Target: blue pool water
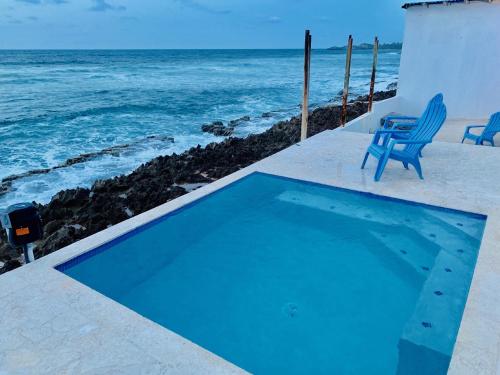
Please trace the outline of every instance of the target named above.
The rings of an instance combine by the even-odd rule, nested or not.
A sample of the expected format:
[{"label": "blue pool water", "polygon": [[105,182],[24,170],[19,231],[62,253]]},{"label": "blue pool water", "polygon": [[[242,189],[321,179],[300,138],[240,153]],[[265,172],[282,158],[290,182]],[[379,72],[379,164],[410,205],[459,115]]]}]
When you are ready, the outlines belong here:
[{"label": "blue pool water", "polygon": [[444,374],[447,370],[467,296],[485,223],[483,216],[419,205],[264,174],[256,173],[110,243],[58,267],[64,273],[250,372],[261,374]]}]

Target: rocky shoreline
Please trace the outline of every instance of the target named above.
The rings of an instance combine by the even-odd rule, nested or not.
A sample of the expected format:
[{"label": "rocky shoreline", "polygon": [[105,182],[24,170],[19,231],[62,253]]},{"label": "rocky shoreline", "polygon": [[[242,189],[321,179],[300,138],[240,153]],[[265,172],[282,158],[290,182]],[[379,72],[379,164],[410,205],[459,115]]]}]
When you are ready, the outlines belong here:
[{"label": "rocky shoreline", "polygon": [[[158,157],[143,165],[130,174],[95,182],[90,189],[78,188],[61,191],[52,198],[51,202],[45,205],[38,205],[44,225],[44,239],[35,245],[35,258],[41,257],[120,222],[178,197],[193,189],[221,178],[286,148],[299,141],[301,116],[296,116],[289,120],[279,122],[264,132],[243,138],[231,137],[204,147],[197,146],[179,154]],[[337,104],[316,109],[310,113],[309,126],[309,137],[325,130],[337,128],[340,124],[341,108]],[[0,274],[21,266],[20,249],[11,248],[2,233],[0,240]],[[367,97],[360,97],[349,104],[347,118],[351,120],[367,112]],[[376,92],[374,100],[382,100],[395,95],[395,90]],[[221,129],[221,135],[226,135],[231,131],[215,124],[216,131]],[[227,125],[233,129],[238,123]]]}]

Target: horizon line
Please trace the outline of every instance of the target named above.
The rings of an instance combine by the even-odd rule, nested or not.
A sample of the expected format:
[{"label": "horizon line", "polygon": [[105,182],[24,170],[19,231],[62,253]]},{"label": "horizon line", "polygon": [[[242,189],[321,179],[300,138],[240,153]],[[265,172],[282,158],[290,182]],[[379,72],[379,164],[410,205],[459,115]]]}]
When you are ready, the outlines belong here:
[{"label": "horizon line", "polygon": [[[292,48],[0,48],[0,51],[170,51],[191,51],[195,50],[214,51],[225,51],[223,50],[232,51],[238,50],[245,51],[254,51],[277,50],[303,50],[303,47],[296,47]],[[312,50],[328,50],[332,48],[344,48],[347,46],[332,46],[328,47],[320,47],[312,48]],[[383,44],[403,43],[401,42],[392,42],[388,43],[380,43]],[[363,42],[358,44],[371,44]]]}]

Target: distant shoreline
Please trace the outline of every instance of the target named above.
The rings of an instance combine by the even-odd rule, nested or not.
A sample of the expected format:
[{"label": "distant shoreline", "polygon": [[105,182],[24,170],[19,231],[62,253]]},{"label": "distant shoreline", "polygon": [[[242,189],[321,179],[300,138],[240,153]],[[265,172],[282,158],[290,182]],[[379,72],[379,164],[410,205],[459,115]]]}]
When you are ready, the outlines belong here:
[{"label": "distant shoreline", "polygon": [[[402,43],[398,42],[393,43],[379,44],[379,50],[401,50],[402,48]],[[353,51],[373,50],[374,45],[369,43],[361,43],[363,44],[353,45]],[[347,50],[347,46],[335,46],[327,48],[327,50],[334,51],[345,51]]]}]

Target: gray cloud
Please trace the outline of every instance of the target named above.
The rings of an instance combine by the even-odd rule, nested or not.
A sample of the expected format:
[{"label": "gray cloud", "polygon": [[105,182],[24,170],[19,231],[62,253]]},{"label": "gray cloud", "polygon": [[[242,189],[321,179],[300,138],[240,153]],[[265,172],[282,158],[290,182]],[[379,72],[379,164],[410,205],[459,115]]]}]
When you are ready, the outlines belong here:
[{"label": "gray cloud", "polygon": [[139,21],[139,18],[134,16],[121,16],[120,19],[126,21],[130,21],[134,22]]},{"label": "gray cloud", "polygon": [[227,9],[217,9],[201,3],[195,0],[174,0],[177,2],[187,7],[200,11],[212,14],[229,14],[231,11]]},{"label": "gray cloud", "polygon": [[68,0],[14,0],[17,2],[28,4],[36,5],[47,4],[54,4],[58,5],[68,3]]},{"label": "gray cloud", "polygon": [[280,23],[282,21],[281,17],[275,16],[270,16],[269,18],[268,16],[267,22],[272,23]]},{"label": "gray cloud", "polygon": [[127,7],[120,5],[113,5],[109,3],[105,0],[93,0],[94,4],[91,8],[88,9],[91,11],[101,12],[110,11],[125,11]]}]

